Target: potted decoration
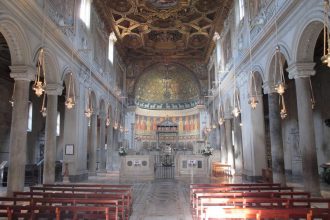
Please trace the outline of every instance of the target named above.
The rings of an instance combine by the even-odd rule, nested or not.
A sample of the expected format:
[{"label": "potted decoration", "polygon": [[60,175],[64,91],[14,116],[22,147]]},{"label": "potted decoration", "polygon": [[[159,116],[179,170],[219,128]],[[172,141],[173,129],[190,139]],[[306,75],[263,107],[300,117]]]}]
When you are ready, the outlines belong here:
[{"label": "potted decoration", "polygon": [[122,146],[123,147],[120,147],[118,152],[119,154],[119,156],[126,156],[127,154],[127,149],[126,148]]},{"label": "potted decoration", "polygon": [[213,152],[213,148],[209,146],[206,146],[205,148],[201,150],[201,154],[204,156],[211,156]]}]

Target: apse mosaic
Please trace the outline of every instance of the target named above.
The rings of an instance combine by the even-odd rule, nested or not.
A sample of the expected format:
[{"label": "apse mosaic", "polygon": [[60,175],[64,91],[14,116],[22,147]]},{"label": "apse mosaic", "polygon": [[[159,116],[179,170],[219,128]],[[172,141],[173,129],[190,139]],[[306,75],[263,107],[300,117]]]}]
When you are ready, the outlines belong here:
[{"label": "apse mosaic", "polygon": [[184,109],[188,109],[196,106],[198,101],[200,92],[198,83],[197,81],[189,70],[180,65],[174,64],[170,64],[166,65],[162,64],[157,64],[145,72],[139,79],[135,87],[136,106],[146,109],[171,109],[175,110]]},{"label": "apse mosaic", "polygon": [[[178,126],[178,141],[195,141],[199,140],[200,119],[199,114],[184,116],[162,117],[157,116],[153,116],[137,115],[136,113],[135,120],[135,139],[142,141],[157,141],[157,125],[166,120],[176,123]],[[159,137],[161,141],[176,141],[176,134],[163,134]]]}]

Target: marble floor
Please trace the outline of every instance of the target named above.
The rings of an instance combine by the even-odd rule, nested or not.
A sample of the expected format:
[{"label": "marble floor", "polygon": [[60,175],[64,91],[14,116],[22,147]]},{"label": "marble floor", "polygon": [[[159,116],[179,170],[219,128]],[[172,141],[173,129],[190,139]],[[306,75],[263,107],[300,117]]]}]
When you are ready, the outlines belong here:
[{"label": "marble floor", "polygon": [[[130,182],[129,184],[133,184],[133,211],[130,220],[191,220],[192,218],[189,207],[189,186],[192,181],[195,183],[218,183],[222,182],[237,183],[246,182],[239,176],[235,176],[230,178],[211,178],[209,179],[205,178],[201,179],[195,178],[192,180],[190,178],[178,180],[174,179],[160,179],[152,181],[141,182],[135,181]],[[105,184],[120,183],[118,174],[114,173],[110,174],[104,174],[100,173],[96,176],[89,177],[88,183],[103,183]],[[294,178],[291,177],[287,178],[288,186],[293,186],[298,191],[303,190],[302,182],[300,178]],[[323,197],[330,198],[330,185],[321,182],[321,192]],[[0,187],[0,194],[5,195],[6,187]]]}]

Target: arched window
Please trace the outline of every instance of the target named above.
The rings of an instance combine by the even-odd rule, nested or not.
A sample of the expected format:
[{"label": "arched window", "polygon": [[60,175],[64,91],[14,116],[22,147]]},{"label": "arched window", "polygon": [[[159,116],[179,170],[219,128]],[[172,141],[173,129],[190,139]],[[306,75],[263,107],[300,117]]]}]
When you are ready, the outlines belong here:
[{"label": "arched window", "polygon": [[244,8],[244,0],[239,0],[239,21],[241,21],[244,17],[245,13]]},{"label": "arched window", "polygon": [[28,124],[27,131],[30,132],[32,131],[32,127],[33,113],[33,109],[32,102],[29,101],[28,106]]},{"label": "arched window", "polygon": [[113,63],[114,57],[114,47],[115,43],[117,40],[116,36],[115,35],[113,31],[111,34],[110,32],[109,41],[108,56],[109,61],[112,63]]},{"label": "arched window", "polygon": [[85,24],[88,29],[90,26],[90,22],[91,6],[91,0],[81,0],[80,11],[80,18]]},{"label": "arched window", "polygon": [[57,112],[57,119],[56,132],[56,136],[60,136],[60,112]]}]

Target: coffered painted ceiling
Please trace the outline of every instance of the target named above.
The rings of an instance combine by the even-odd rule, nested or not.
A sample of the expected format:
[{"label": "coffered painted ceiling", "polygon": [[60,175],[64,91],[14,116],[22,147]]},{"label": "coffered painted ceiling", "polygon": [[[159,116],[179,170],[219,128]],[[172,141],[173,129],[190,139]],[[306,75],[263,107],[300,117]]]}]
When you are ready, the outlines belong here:
[{"label": "coffered painted ceiling", "polygon": [[93,3],[108,28],[114,31],[117,37],[118,41],[117,47],[124,57],[135,58],[161,58],[165,57],[174,59],[181,58],[193,58],[206,60],[212,47],[212,38],[215,31],[221,32],[223,22],[228,15],[233,0],[94,0]]}]

